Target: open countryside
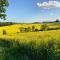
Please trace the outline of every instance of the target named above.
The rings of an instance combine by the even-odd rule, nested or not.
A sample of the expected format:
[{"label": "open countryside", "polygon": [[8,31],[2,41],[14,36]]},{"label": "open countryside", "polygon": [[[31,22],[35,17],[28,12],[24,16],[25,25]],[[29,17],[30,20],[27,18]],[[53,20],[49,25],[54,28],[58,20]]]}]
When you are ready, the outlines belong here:
[{"label": "open countryside", "polygon": [[[34,59],[34,60],[36,59],[37,60],[39,58],[39,60],[40,60],[40,57],[41,59],[46,59],[46,58],[48,59],[52,59],[52,58],[57,59],[57,58],[59,59],[58,57],[59,55],[58,56],[54,56],[56,55],[59,54],[59,51],[60,51],[59,45],[60,46],[60,25],[58,24],[59,22],[52,22],[50,25],[49,23],[40,23],[40,24],[37,24],[35,23],[35,24],[30,23],[30,24],[13,24],[14,25],[2,26],[0,27],[0,31],[1,33],[0,33],[0,38],[3,45],[0,46],[3,46],[4,50],[3,50],[3,53],[5,51],[5,55],[7,53],[6,51],[6,47],[9,55],[7,55],[10,60],[11,58],[12,57],[12,59],[14,60],[14,59],[17,59],[17,57],[16,58],[14,58],[15,55],[18,56],[18,59],[25,60],[28,59],[29,60],[29,59]],[[47,58],[47,56],[45,55],[44,54],[46,54],[50,57]],[[28,50],[28,52],[27,51],[25,51],[25,49]],[[22,54],[22,56],[20,57],[20,54]],[[53,56],[50,55],[52,53]],[[6,59],[8,58],[5,56]],[[55,23],[55,24],[52,24],[52,23]],[[15,51],[15,48],[16,48],[16,51]],[[12,57],[12,54],[13,54],[13,57]],[[43,54],[43,55],[40,55],[40,54]],[[4,41],[6,42],[4,43]],[[11,47],[11,45],[13,46]],[[12,52],[13,50],[14,52]],[[54,52],[53,54],[52,52]],[[10,49],[11,49],[11,52]],[[44,52],[47,52],[47,53]],[[17,53],[20,53],[20,54]],[[4,54],[1,54],[4,55]],[[4,57],[4,56],[1,56]],[[43,56],[43,57],[40,56]],[[45,57],[45,58],[42,58]],[[51,50],[51,49],[53,49]],[[33,51],[33,50],[35,50]],[[50,50],[48,51],[48,50]],[[55,50],[57,50],[55,51]],[[49,52],[50,51],[50,53]],[[30,52],[32,52],[30,53]],[[14,55],[14,54],[16,54]],[[37,54],[35,55],[35,54]],[[57,25],[56,24],[57,24]],[[27,29],[26,29],[27,28]],[[1,43],[0,44],[1,44]],[[50,46],[50,47],[49,47]],[[11,47],[11,48],[10,47]],[[19,50],[19,51],[18,50]],[[21,51],[20,50],[21,50]],[[10,52],[9,52],[10,51]],[[48,54],[47,53],[48,53]],[[26,55],[25,54],[26,54]],[[31,54],[31,55],[30,54]],[[24,55],[25,55],[25,56]],[[28,56],[29,55],[29,56]],[[30,57],[29,57],[30,56]],[[36,57],[36,58],[35,58]],[[50,58],[51,57],[51,58]]]},{"label": "open countryside", "polygon": [[[0,60],[60,60],[60,0],[0,0],[0,21],[1,19],[0,24]],[[6,11],[7,9],[7,13]]]}]

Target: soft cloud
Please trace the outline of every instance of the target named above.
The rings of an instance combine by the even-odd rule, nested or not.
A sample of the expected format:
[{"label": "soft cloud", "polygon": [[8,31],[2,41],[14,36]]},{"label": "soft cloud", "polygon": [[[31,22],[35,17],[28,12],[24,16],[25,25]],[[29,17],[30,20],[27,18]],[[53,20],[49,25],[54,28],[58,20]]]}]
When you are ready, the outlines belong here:
[{"label": "soft cloud", "polygon": [[46,9],[55,8],[60,8],[60,2],[56,1],[47,1],[49,2],[37,3],[38,8],[39,7],[41,7]]}]

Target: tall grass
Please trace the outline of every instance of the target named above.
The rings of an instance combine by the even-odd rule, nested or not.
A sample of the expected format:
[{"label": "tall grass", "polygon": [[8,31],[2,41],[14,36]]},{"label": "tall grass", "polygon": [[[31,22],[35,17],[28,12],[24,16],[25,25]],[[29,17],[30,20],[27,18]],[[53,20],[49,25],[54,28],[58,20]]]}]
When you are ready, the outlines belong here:
[{"label": "tall grass", "polygon": [[52,40],[48,40],[47,44],[42,40],[39,45],[38,47],[35,43],[37,42],[32,42],[31,40],[31,42],[27,44],[28,43],[24,44],[18,41],[12,41],[4,39],[0,39],[0,60],[60,60],[60,43],[59,39],[56,43],[55,41],[51,39]]}]

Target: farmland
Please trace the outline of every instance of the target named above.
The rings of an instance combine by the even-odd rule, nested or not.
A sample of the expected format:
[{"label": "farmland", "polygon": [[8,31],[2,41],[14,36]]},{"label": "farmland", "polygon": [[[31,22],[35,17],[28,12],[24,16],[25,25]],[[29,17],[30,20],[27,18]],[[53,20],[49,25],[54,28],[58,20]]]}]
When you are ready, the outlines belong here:
[{"label": "farmland", "polygon": [[[12,25],[0,27],[0,49],[1,47],[0,53],[1,51],[0,56],[0,60],[8,60],[6,59],[11,60],[59,60],[60,59],[59,55],[60,57],[60,46],[59,48],[60,44],[60,25],[58,23],[57,25],[53,24],[47,24],[48,28],[54,28],[54,29],[58,27],[59,27],[59,29],[55,30],[46,30],[40,31],[41,27],[43,24],[15,24],[13,25]],[[38,29],[38,31],[36,31],[22,32],[20,31],[20,27],[24,27],[25,28],[29,27],[32,28],[30,27],[35,26],[35,29]],[[3,30],[5,30],[5,34],[3,34]]]},{"label": "farmland", "polygon": [[[26,28],[29,27],[31,28],[33,26],[37,29],[39,29],[37,30],[41,29],[41,25],[43,25],[43,23],[41,24],[15,24],[7,26],[4,26],[0,27],[0,35],[2,35],[3,30],[6,30],[7,32],[6,31],[7,35],[15,34],[14,35],[19,32],[20,32],[20,27]],[[59,27],[60,29],[60,27],[59,23],[50,23],[48,24],[47,22],[47,26],[50,28],[54,28]],[[56,24],[57,24],[57,25],[56,26]]]}]

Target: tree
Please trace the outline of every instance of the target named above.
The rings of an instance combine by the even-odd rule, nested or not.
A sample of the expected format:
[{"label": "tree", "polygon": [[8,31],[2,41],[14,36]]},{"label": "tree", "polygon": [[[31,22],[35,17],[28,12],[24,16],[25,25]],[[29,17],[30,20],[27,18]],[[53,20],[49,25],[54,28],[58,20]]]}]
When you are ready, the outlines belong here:
[{"label": "tree", "polygon": [[9,5],[8,0],[0,0],[0,18],[6,20],[6,13],[5,15],[6,9],[8,6]]},{"label": "tree", "polygon": [[19,30],[20,28],[20,32],[25,32],[25,31],[24,27],[20,27]]},{"label": "tree", "polygon": [[28,27],[23,29],[25,29],[25,32],[30,32],[32,30],[30,29],[32,28]]},{"label": "tree", "polygon": [[48,30],[48,26],[46,24],[42,24],[44,25],[41,25],[41,31],[43,31]]},{"label": "tree", "polygon": [[3,35],[6,35],[6,30],[3,30]]},{"label": "tree", "polygon": [[59,19],[57,19],[56,22],[59,22]]},{"label": "tree", "polygon": [[35,26],[32,26],[32,31],[35,31]]}]

